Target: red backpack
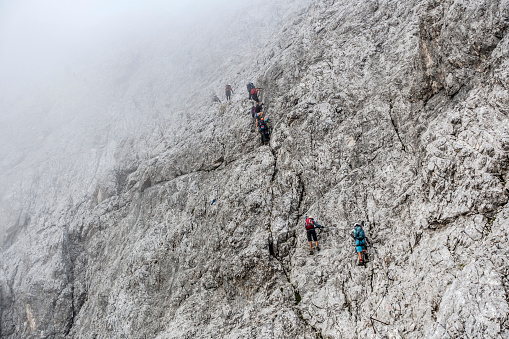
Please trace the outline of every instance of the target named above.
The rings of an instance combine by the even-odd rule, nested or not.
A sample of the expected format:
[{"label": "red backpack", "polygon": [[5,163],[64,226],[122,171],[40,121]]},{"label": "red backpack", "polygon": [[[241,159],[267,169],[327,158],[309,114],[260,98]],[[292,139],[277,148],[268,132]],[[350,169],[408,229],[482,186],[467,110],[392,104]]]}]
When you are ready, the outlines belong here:
[{"label": "red backpack", "polygon": [[305,222],[306,222],[306,230],[314,229],[314,220],[311,218],[307,218]]},{"label": "red backpack", "polygon": [[256,94],[257,94],[257,92],[256,88],[252,88],[254,89],[251,89],[251,95]]}]

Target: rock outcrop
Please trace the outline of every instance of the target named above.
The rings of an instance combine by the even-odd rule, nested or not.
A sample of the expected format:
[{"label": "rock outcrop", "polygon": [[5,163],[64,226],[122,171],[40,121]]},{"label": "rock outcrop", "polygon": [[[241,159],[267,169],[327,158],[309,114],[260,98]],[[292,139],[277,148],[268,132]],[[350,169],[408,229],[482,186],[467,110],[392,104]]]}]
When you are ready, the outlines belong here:
[{"label": "rock outcrop", "polygon": [[[1,337],[142,338],[374,338],[500,338],[509,336],[509,266],[508,261],[509,201],[509,39],[509,0],[343,1],[328,0],[301,7],[305,2],[291,2],[298,11],[288,12],[284,23],[256,54],[256,61],[211,70],[212,87],[222,89],[227,80],[237,89],[231,102],[217,107],[201,99],[184,104],[183,126],[154,134],[142,157],[131,151],[141,137],[136,136],[111,145],[109,170],[99,180],[92,196],[31,214],[3,239],[0,281]],[[269,147],[260,145],[243,85],[247,78],[264,88],[265,109],[273,130]],[[356,255],[349,231],[355,221],[365,220],[372,262],[356,267]],[[317,233],[322,249],[310,257],[303,227],[305,214],[312,214],[325,228]]]}]

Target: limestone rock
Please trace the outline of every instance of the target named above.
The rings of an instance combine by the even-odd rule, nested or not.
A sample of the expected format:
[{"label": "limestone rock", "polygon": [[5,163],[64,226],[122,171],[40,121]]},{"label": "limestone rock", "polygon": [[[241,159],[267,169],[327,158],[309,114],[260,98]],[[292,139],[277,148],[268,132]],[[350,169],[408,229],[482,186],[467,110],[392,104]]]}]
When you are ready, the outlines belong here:
[{"label": "limestone rock", "polygon": [[[142,338],[317,338],[440,338],[449,337],[496,338],[509,336],[508,274],[509,188],[508,50],[509,0],[337,1],[289,1],[283,24],[273,28],[263,47],[245,54],[253,59],[211,71],[211,86],[222,89],[227,78],[236,80],[239,90],[230,102],[218,107],[199,99],[183,104],[182,112],[189,117],[178,128],[109,142],[96,163],[105,169],[92,187],[75,186],[93,193],[64,201],[49,209],[38,209],[3,239],[0,282],[1,337]],[[273,129],[270,145],[260,147],[243,84],[247,77],[264,89],[265,112]],[[356,266],[356,252],[349,234],[354,222],[364,219],[371,244],[367,266]],[[304,229],[304,216],[311,213],[325,228],[317,232],[321,249],[310,256]]]}]

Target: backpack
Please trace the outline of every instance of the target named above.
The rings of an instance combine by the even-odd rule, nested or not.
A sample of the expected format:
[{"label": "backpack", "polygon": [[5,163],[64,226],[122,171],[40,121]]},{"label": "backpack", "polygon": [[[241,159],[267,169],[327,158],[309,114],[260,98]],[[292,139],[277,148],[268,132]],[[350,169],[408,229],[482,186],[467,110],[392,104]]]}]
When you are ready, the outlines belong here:
[{"label": "backpack", "polygon": [[257,94],[257,92],[256,88],[252,88],[251,91],[251,95],[253,95]]},{"label": "backpack", "polygon": [[232,91],[232,89],[230,85],[227,85],[226,87],[226,91]]},{"label": "backpack", "polygon": [[354,236],[355,240],[363,240],[365,238],[365,234],[364,231],[361,226],[356,226],[354,230]]},{"label": "backpack", "polygon": [[305,222],[306,222],[306,230],[309,230],[314,229],[314,220],[311,218],[307,218]]},{"label": "backpack", "polygon": [[259,122],[259,126],[260,130],[264,130],[268,128],[267,127],[265,121],[260,120]]}]

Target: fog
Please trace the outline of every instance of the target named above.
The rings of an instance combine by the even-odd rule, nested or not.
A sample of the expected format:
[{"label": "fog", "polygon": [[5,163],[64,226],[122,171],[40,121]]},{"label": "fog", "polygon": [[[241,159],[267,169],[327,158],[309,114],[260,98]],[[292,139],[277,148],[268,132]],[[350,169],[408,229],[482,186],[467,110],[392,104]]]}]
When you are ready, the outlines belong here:
[{"label": "fog", "polygon": [[43,2],[32,0],[7,0],[0,3],[0,66],[2,86],[19,90],[21,86],[29,86],[43,77],[52,75],[68,67],[93,57],[103,56],[105,52],[126,43],[133,44],[163,30],[179,34],[179,29],[208,18],[217,17],[218,13],[236,2],[219,0],[213,2],[204,0],[170,1],[111,0],[103,1],[95,0],[81,1],[48,0]]},{"label": "fog", "polygon": [[[122,76],[129,72],[136,54],[140,64],[147,61],[141,58],[154,52],[154,47],[162,48],[159,54],[167,53],[164,49],[172,45],[180,45],[180,39],[194,27],[203,23],[208,18],[218,18],[236,2],[195,0],[185,1],[142,1],[138,0],[78,1],[50,0],[42,2],[31,0],[12,1],[8,0],[0,3],[0,103],[1,135],[20,135],[19,128],[24,128],[23,119],[28,118],[32,122],[44,113],[36,111],[46,111],[64,96],[75,99],[76,104],[84,105],[77,100],[93,88],[106,92],[117,84],[107,83],[108,79]],[[91,114],[90,110],[72,108],[65,114],[74,116]],[[168,63],[160,72],[171,72],[172,63]],[[87,93],[90,101],[98,101],[96,94]],[[72,87],[77,93],[66,93]],[[29,108],[35,105],[36,109]]]},{"label": "fog", "polygon": [[[171,80],[164,76],[159,93],[148,93],[155,88],[147,88],[147,83],[155,82],[156,74],[171,74],[172,62],[163,62],[169,46],[179,45],[185,34],[208,17],[218,18],[233,3],[222,0],[213,2],[201,0],[182,1],[96,0],[79,1],[49,0],[43,2],[32,0],[0,1],[0,229],[28,223],[48,195],[56,202],[63,193],[75,199],[90,192],[75,192],[87,186],[76,184],[70,180],[79,178],[93,186],[98,176],[104,175],[113,164],[108,162],[119,140],[136,132],[135,127],[143,125],[147,115],[153,117],[159,106],[168,105],[169,99],[165,94],[172,85]],[[137,70],[141,74],[148,74],[143,78],[135,75]],[[160,93],[159,104],[155,103]]]},{"label": "fog", "polygon": [[[59,127],[71,128],[71,121],[82,126],[87,122],[101,120],[104,125],[119,118],[125,122],[131,116],[130,125],[140,126],[136,119],[160,116],[177,102],[183,102],[182,88],[186,88],[186,94],[195,89],[193,82],[221,63],[223,56],[235,49],[242,49],[227,41],[228,47],[222,46],[228,36],[236,36],[236,32],[228,32],[223,38],[222,33],[234,11],[240,12],[251,7],[247,2],[219,0],[215,1],[195,0],[184,1],[140,0],[77,1],[51,0],[41,2],[32,0],[8,1],[0,2],[0,153],[3,145],[9,144],[9,149],[30,147],[29,143],[39,140],[41,132],[45,135]],[[129,107],[129,100],[136,101],[136,110]],[[249,47],[248,40],[243,46]]]},{"label": "fog", "polygon": [[226,80],[236,86],[245,86],[245,81],[254,81],[251,74],[242,72],[278,27],[286,12],[297,9],[311,0],[258,1],[256,5],[246,1],[206,0],[169,1],[113,0],[63,1],[8,0],[0,3],[0,241],[3,229],[43,222],[46,215],[57,210],[68,210],[79,201],[94,196],[100,183],[109,181],[108,174],[118,169],[120,162],[129,162],[118,154],[129,139],[133,159],[149,155],[159,136],[176,134],[169,129],[187,122],[203,108],[210,104],[211,92],[221,93]]},{"label": "fog", "polygon": [[[1,151],[26,152],[28,148],[41,146],[40,137],[60,128],[72,128],[71,121],[81,126],[101,118],[126,118],[125,110],[117,103],[125,101],[125,95],[132,96],[136,86],[141,89],[154,79],[129,79],[136,71],[154,77],[155,70],[146,69],[148,63],[158,67],[157,72],[164,75],[183,68],[173,60],[166,60],[170,50],[182,45],[182,39],[195,27],[202,24],[207,17],[218,19],[234,3],[221,0],[213,2],[201,0],[181,1],[94,0],[80,1],[49,0],[43,2],[31,0],[8,0],[0,3],[0,151],[4,164],[10,158]],[[132,117],[142,116],[146,113],[128,109]],[[172,80],[160,75],[167,83],[163,89],[169,91]],[[143,92],[137,104],[143,106]],[[102,120],[105,125],[112,121]]]}]

